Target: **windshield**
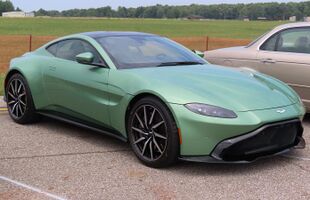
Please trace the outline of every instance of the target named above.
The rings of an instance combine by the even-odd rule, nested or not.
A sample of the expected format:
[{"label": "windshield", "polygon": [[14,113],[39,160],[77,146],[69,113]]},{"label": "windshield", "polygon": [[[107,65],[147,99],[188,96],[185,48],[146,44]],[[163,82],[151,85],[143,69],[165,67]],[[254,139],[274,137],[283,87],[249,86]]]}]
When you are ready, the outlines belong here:
[{"label": "windshield", "polygon": [[269,32],[266,33],[260,36],[256,39],[246,46],[247,48],[252,46],[261,39],[266,36]]},{"label": "windshield", "polygon": [[150,67],[157,67],[167,66],[204,64],[206,63],[206,61],[193,53],[189,50],[166,38],[161,37],[157,36],[112,36],[108,37],[104,37],[97,39],[97,40],[109,55],[112,60],[118,69],[124,69],[137,68]]}]

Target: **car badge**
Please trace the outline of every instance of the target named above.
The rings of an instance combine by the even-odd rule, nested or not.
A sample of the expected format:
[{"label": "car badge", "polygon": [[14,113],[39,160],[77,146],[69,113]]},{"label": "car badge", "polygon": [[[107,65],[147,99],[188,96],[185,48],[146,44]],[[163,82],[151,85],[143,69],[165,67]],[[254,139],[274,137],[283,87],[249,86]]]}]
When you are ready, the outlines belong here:
[{"label": "car badge", "polygon": [[286,112],[286,110],[284,109],[277,109],[276,112],[282,114]]}]

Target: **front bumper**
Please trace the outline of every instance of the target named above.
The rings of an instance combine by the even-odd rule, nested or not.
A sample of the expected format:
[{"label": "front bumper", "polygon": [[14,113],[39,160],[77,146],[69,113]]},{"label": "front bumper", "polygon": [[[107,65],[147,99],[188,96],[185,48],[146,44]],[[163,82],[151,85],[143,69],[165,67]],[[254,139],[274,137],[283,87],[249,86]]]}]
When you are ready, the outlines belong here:
[{"label": "front bumper", "polygon": [[219,143],[228,139],[238,137],[247,133],[250,133],[266,125],[275,123],[288,121],[294,119],[299,119],[301,122],[305,113],[304,107],[300,104],[293,104],[282,108],[287,111],[281,114],[276,111],[280,108],[242,112],[237,112],[238,118],[233,119],[229,119],[210,117],[199,115],[190,111],[182,105],[170,104],[172,111],[177,123],[177,125],[180,130],[180,134],[182,138],[182,142],[180,146],[180,156],[184,157],[203,156],[210,156]]},{"label": "front bumper", "polygon": [[303,132],[303,128],[300,120],[296,119],[297,120],[292,120],[269,124],[265,125],[254,131],[237,137],[227,139],[219,143],[212,152],[210,156],[187,156],[179,158],[182,160],[198,162],[219,163],[246,163],[251,162],[263,157],[267,157],[276,155],[284,153],[288,151],[292,148],[305,148],[305,142],[302,136]]}]

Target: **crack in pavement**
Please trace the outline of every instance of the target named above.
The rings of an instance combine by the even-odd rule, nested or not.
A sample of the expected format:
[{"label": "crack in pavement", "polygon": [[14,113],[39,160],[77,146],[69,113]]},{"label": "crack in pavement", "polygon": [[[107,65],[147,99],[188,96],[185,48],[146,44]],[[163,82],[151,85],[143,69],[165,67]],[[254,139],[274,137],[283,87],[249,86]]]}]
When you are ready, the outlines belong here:
[{"label": "crack in pavement", "polygon": [[0,158],[0,160],[9,160],[26,159],[43,158],[52,157],[69,156],[81,155],[96,154],[112,153],[117,152],[127,152],[131,150],[129,149],[119,149],[119,150],[101,151],[87,152],[69,153],[56,154],[40,155],[29,156],[13,157],[6,157]]}]

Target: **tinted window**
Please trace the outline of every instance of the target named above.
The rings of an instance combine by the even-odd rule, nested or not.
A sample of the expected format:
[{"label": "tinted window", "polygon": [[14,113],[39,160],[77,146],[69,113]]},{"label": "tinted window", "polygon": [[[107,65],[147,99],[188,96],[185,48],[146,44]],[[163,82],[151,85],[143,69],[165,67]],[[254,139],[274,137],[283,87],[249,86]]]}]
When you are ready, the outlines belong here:
[{"label": "tinted window", "polygon": [[110,37],[105,37],[97,39],[97,40],[107,52],[117,67],[122,69],[127,68],[152,67],[160,65],[161,63],[174,62],[193,62],[206,63],[206,61],[200,58],[187,49],[165,38],[154,36],[112,36]]},{"label": "tinted window", "polygon": [[50,46],[47,48],[47,51],[51,53],[52,55],[56,56],[57,48],[57,44],[54,44]]},{"label": "tinted window", "polygon": [[278,34],[271,37],[271,38],[266,41],[268,42],[266,42],[261,46],[261,50],[270,51],[275,51],[276,47],[277,40],[278,38]]},{"label": "tinted window", "polygon": [[64,40],[50,46],[47,49],[50,53],[59,58],[65,59],[68,60],[75,61],[77,55],[82,53],[89,52],[93,53],[94,57],[94,63],[102,63],[102,61],[98,53],[95,48],[88,43],[82,40]]},{"label": "tinted window", "polygon": [[83,53],[83,46],[79,40],[67,40],[65,41],[59,42],[57,46],[56,57],[64,59],[69,60],[75,61],[75,56],[81,53]]},{"label": "tinted window", "polygon": [[286,52],[305,53],[310,53],[310,29],[306,28],[300,28],[296,29],[292,29],[281,32],[277,46],[276,51]]}]

